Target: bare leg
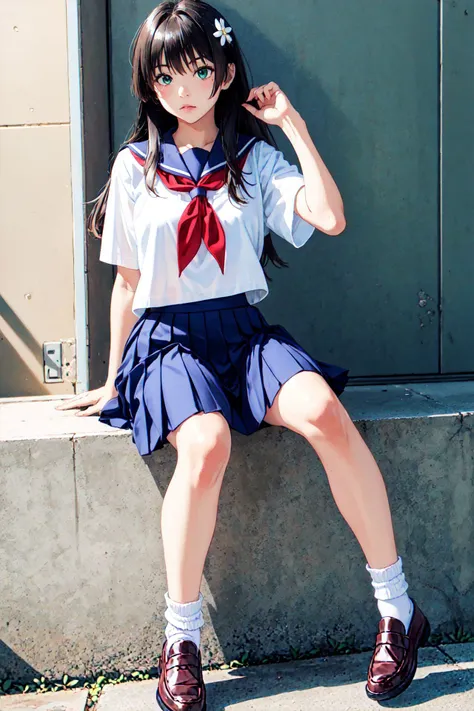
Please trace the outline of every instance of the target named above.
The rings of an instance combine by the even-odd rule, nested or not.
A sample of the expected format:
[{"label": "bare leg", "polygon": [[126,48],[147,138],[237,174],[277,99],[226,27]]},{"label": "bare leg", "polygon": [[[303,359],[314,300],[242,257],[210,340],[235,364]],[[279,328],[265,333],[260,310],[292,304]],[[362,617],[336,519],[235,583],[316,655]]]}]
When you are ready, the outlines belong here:
[{"label": "bare leg", "polygon": [[270,424],[285,426],[305,437],[318,455],[326,472],[331,491],[340,512],[358,540],[370,566],[376,568],[386,567],[397,561],[397,553],[391,515],[385,484],[379,468],[372,454],[342,404],[321,375],[304,370],[291,378],[281,388],[265,419]]},{"label": "bare leg", "polygon": [[161,520],[164,551],[169,596],[174,601],[184,603],[196,600],[199,595],[204,564],[215,529],[219,495],[231,448],[231,439],[228,424],[220,412],[196,414],[186,420],[167,437],[177,450],[177,465],[163,500]]}]

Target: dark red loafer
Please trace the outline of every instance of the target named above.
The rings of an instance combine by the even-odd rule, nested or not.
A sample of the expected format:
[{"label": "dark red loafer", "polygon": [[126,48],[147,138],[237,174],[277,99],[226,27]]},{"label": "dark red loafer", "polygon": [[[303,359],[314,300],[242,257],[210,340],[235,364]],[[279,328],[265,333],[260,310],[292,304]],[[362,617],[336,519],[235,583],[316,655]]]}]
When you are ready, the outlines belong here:
[{"label": "dark red loafer", "polygon": [[206,711],[206,692],[203,679],[201,654],[197,646],[192,640],[185,639],[174,642],[167,650],[167,640],[164,641],[160,660],[158,666],[159,679],[156,694],[156,699],[162,711]]},{"label": "dark red loafer", "polygon": [[397,696],[407,689],[414,677],[417,667],[417,649],[427,643],[430,633],[430,625],[427,619],[414,600],[411,597],[414,607],[413,615],[407,633],[403,622],[393,617],[383,617],[380,621],[374,651],[368,668],[368,680],[365,688],[368,697],[375,700],[387,700]]}]

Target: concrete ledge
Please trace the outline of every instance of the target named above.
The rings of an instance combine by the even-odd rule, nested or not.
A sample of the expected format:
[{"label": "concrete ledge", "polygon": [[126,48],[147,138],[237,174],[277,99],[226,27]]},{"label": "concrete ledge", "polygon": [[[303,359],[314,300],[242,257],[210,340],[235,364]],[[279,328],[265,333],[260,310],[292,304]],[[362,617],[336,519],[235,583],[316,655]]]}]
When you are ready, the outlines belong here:
[{"label": "concrete ledge", "polygon": [[[437,383],[429,383],[368,386],[348,386],[342,396],[342,401],[354,421],[402,418],[414,418],[453,415],[474,415],[474,380]],[[74,417],[74,411],[62,412],[54,410],[55,404],[68,398],[63,395],[53,396],[21,397],[17,398],[0,398],[0,441],[7,441],[71,435],[77,436],[99,434],[125,436],[130,437],[130,432],[117,430],[99,422],[97,417]]]},{"label": "concrete ledge", "polygon": [[[163,637],[166,581],[160,530],[161,503],[174,469],[176,451],[169,445],[149,458],[140,458],[128,432],[115,431],[96,420],[53,410],[56,398],[20,399],[0,402],[0,538],[0,630],[0,675],[26,681],[36,675],[84,674],[155,666]],[[353,634],[356,645],[372,644],[378,617],[361,550],[334,503],[322,465],[308,443],[283,428],[267,428],[248,438],[233,432],[233,452],[221,492],[217,525],[203,576],[206,624],[202,636],[203,661],[228,661],[249,650],[256,659],[295,647],[304,652],[325,642],[328,634],[339,640]],[[474,496],[473,382],[433,385],[351,386],[341,398],[384,473],[400,549],[411,591],[431,619],[433,631],[452,630],[456,624],[474,630],[474,567],[472,557]]]}]

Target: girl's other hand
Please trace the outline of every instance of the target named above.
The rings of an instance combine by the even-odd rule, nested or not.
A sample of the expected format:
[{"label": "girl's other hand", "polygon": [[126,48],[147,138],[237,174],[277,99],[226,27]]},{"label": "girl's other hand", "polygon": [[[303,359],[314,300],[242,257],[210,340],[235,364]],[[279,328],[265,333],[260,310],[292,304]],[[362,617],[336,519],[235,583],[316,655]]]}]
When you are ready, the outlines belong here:
[{"label": "girl's other hand", "polygon": [[76,416],[86,416],[96,414],[100,414],[101,410],[108,401],[117,395],[117,391],[113,385],[107,384],[99,388],[82,393],[66,400],[55,407],[56,410],[65,410],[77,408],[87,408],[74,413]]},{"label": "girl's other hand", "polygon": [[270,83],[257,87],[251,89],[247,98],[247,102],[253,100],[257,102],[259,108],[256,108],[250,104],[245,102],[242,104],[251,114],[269,124],[280,125],[284,117],[295,110],[288,98],[285,94],[275,82]]}]

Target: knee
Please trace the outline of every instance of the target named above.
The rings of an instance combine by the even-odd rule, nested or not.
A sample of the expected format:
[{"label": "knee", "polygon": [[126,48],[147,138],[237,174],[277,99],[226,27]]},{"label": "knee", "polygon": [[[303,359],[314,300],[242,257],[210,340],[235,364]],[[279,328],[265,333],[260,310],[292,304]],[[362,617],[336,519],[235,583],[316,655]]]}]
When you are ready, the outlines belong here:
[{"label": "knee", "polygon": [[183,438],[178,447],[178,464],[183,465],[178,467],[181,474],[187,477],[191,487],[195,489],[209,489],[221,484],[224,473],[229,460],[231,448],[231,437],[228,424],[223,417],[216,417],[210,418],[202,417],[200,422],[196,422],[189,432],[187,439]]},{"label": "knee", "polygon": [[347,412],[332,389],[328,387],[328,391],[316,398],[311,398],[309,394],[305,398],[300,411],[300,422],[301,434],[308,440],[322,439],[329,441],[337,442],[338,444],[346,442],[348,438],[348,428],[350,423],[350,419]]}]

